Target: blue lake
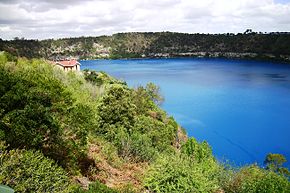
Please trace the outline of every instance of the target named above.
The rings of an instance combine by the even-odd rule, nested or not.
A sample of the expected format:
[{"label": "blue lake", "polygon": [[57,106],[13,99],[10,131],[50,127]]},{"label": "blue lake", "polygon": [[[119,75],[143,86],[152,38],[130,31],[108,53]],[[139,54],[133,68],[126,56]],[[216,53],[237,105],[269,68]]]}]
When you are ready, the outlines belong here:
[{"label": "blue lake", "polygon": [[186,128],[189,136],[193,136],[200,141],[207,140],[212,147],[214,153],[219,160],[228,160],[237,165],[252,163],[256,162],[262,164],[265,157],[269,152],[284,154],[289,161],[286,166],[290,167],[290,65],[275,63],[239,60],[211,59],[133,59],[131,60],[103,60],[81,61],[81,69],[91,69],[99,71],[104,71],[113,76],[126,81],[130,87],[134,87],[140,85],[146,85],[147,82],[153,82],[161,87],[161,91],[166,100],[161,107],[175,118],[180,125]]}]

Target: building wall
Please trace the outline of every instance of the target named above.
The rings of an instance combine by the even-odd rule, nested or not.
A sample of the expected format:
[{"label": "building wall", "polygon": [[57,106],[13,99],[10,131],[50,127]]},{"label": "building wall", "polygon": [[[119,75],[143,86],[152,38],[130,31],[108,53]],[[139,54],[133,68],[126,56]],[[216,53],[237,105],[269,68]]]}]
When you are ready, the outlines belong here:
[{"label": "building wall", "polygon": [[75,65],[77,66],[69,67],[64,67],[64,71],[80,71],[80,65]]},{"label": "building wall", "polygon": [[77,65],[73,66],[64,66],[58,63],[55,63],[55,67],[56,66],[59,68],[63,69],[65,71],[80,71],[80,64],[78,63]]}]

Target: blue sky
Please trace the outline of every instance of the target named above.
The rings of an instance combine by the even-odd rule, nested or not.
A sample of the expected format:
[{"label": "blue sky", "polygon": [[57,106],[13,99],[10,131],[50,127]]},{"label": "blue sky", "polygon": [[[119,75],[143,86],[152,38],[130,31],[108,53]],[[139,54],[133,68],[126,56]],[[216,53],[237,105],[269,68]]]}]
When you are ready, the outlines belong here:
[{"label": "blue sky", "polygon": [[243,32],[247,29],[251,29],[255,31],[269,32],[274,31],[290,31],[290,0],[0,0],[0,38],[5,39],[10,39],[17,37],[45,39],[50,38],[108,35],[119,32],[170,31],[192,33],[225,33],[230,32],[234,33]]},{"label": "blue sky", "polygon": [[273,2],[279,3],[286,4],[290,2],[290,0],[276,0]]}]

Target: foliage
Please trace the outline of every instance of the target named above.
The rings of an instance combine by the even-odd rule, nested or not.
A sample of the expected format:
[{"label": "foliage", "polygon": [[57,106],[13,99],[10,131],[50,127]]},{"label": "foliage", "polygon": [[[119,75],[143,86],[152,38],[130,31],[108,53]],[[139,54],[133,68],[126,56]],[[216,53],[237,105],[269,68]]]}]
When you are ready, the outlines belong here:
[{"label": "foliage", "polygon": [[137,109],[137,114],[139,115],[143,114],[147,114],[151,111],[158,111],[158,113],[163,113],[156,107],[160,105],[161,105],[164,100],[160,92],[160,87],[150,82],[144,87],[143,86],[139,86],[133,90],[132,95],[132,102],[136,105]]},{"label": "foliage", "polygon": [[2,111],[1,116],[1,130],[5,131],[7,142],[13,146],[24,147],[37,147],[51,143],[59,136],[60,128],[53,116],[53,111],[58,111],[64,114],[64,108],[61,108],[61,104],[66,104],[70,105],[71,101],[67,93],[65,93],[59,81],[49,78],[51,77],[44,78],[41,74],[37,77],[31,73],[32,76],[27,76],[27,74],[19,71],[15,72],[1,66],[0,78],[1,82],[1,107]]},{"label": "foliage", "polygon": [[96,154],[91,155],[97,164],[103,160],[104,160],[112,166],[118,168],[123,164],[123,160],[120,156],[119,158],[118,149],[115,144],[112,143],[108,141],[101,136],[100,136],[92,134],[89,137],[89,143],[99,148],[99,152]]},{"label": "foliage", "polygon": [[0,52],[0,64],[4,64],[8,61],[7,54],[4,52]]},{"label": "foliage", "polygon": [[4,184],[9,186],[13,188],[16,192],[64,192],[69,184],[69,178],[67,177],[67,173],[52,160],[47,158],[41,153],[39,151],[23,150],[18,150],[18,149],[7,151],[9,150],[3,150],[2,146],[0,157],[0,184]]},{"label": "foliage", "polygon": [[93,109],[85,103],[81,104],[73,97],[77,96],[70,93],[70,86],[66,86],[57,78],[58,70],[49,65],[45,61],[39,60],[34,60],[18,59],[17,63],[7,63],[0,65],[0,100],[0,138],[5,139],[11,148],[17,148],[36,149],[40,150],[45,154],[58,161],[64,166],[70,168],[75,167],[76,162],[84,157],[86,149],[88,131],[95,125],[91,118],[93,115]]},{"label": "foliage", "polygon": [[195,138],[190,138],[185,142],[187,143],[182,144],[181,148],[181,152],[191,157],[195,160],[199,162],[201,162],[208,159],[213,159],[212,151],[211,148],[206,141],[200,142],[199,144]]},{"label": "foliage", "polygon": [[277,174],[271,171],[264,170],[260,168],[256,165],[252,165],[250,166],[244,167],[240,169],[240,171],[234,174],[233,175],[231,179],[225,187],[223,187],[226,192],[233,193],[270,193],[274,192],[285,193],[289,193],[290,187],[290,183],[286,177]]},{"label": "foliage", "polygon": [[108,90],[101,100],[97,108],[98,112],[98,128],[97,132],[104,135],[108,140],[113,140],[118,132],[122,132],[129,133],[132,131],[133,126],[135,122],[136,106],[132,104],[130,96],[131,94],[129,89],[123,86],[119,85],[112,85]]},{"label": "foliage", "polygon": [[283,155],[279,154],[275,154],[269,153],[266,157],[264,163],[265,164],[267,169],[287,176],[290,176],[290,173],[288,169],[283,167],[282,167],[285,162],[287,162],[286,158]]},{"label": "foliage", "polygon": [[[114,59],[123,58],[159,57],[165,56],[168,57],[185,56],[181,53],[194,53],[190,56],[215,57],[233,57],[232,54],[227,55],[226,53],[256,53],[252,56],[237,55],[237,57],[250,57],[264,59],[271,59],[272,57],[277,60],[286,60],[279,55],[290,55],[290,36],[288,32],[259,33],[255,32],[234,34],[230,33],[220,34],[193,34],[165,32],[150,32],[140,33],[134,32],[132,33],[118,33],[111,36],[89,37],[67,38],[54,40],[50,39],[40,41],[32,40],[17,39],[9,41],[0,40],[0,51],[5,51],[11,53],[12,55],[30,58],[37,57],[41,57],[53,59],[58,59],[73,56],[82,59],[110,58]],[[199,53],[204,52],[203,55]]]},{"label": "foliage", "polygon": [[147,83],[146,88],[146,92],[147,92],[150,99],[151,100],[157,104],[157,105],[161,105],[164,100],[165,99],[161,96],[160,92],[160,88],[161,87],[157,86],[151,82],[149,83]]},{"label": "foliage", "polygon": [[92,71],[90,71],[87,69],[84,70],[85,80],[86,80],[91,82],[97,85],[101,85],[103,84],[103,80],[100,78],[99,77],[97,73],[98,72]]},{"label": "foliage", "polygon": [[90,71],[89,69],[85,69],[83,72],[84,74],[84,78],[85,80],[94,84],[98,86],[100,86],[104,84],[119,84],[126,85],[126,83],[122,81],[116,79],[103,72]]},{"label": "foliage", "polygon": [[[178,154],[176,155],[161,156],[151,167],[147,173],[144,181],[144,185],[152,192],[166,192],[171,193],[178,192],[198,192],[202,193],[211,192],[218,190],[218,181],[213,177],[214,173],[218,171],[218,166],[210,162],[203,162],[199,163],[194,161],[187,156],[183,156]],[[206,170],[210,167],[215,167],[215,170]]]},{"label": "foliage", "polygon": [[153,147],[160,151],[163,151],[170,148],[171,145],[173,144],[176,137],[177,128],[177,124],[174,120],[173,118],[166,118],[165,122],[156,119],[149,116],[139,116],[136,121],[135,126],[135,130],[143,134],[145,134],[151,139]]},{"label": "foliage", "polygon": [[283,155],[279,154],[273,154],[271,153],[267,155],[265,160],[265,164],[269,167],[271,167],[273,165],[274,168],[276,169],[282,166],[284,162],[285,163],[287,161],[285,157]]},{"label": "foliage", "polygon": [[123,85],[117,84],[112,84],[108,89],[104,96],[101,99],[97,108],[98,114],[98,126],[96,132],[104,136],[108,140],[114,143],[118,148],[119,154],[124,157],[132,159],[132,156],[135,161],[149,160],[153,159],[157,151],[162,151],[169,149],[175,138],[177,129],[177,123],[171,118],[167,118],[166,115],[159,110],[160,115],[159,120],[149,115],[149,111],[157,109],[157,108],[149,96],[148,92],[142,87],[137,88],[137,90],[131,90]]},{"label": "foliage", "polygon": [[[106,139],[114,142],[118,148],[120,155],[128,158],[133,156],[136,161],[149,160],[153,158],[157,151],[162,151],[169,148],[175,138],[177,129],[177,125],[173,119],[166,118],[166,115],[161,115],[160,120],[158,120],[153,117],[149,116],[149,110],[156,109],[155,105],[150,98],[149,95],[145,89],[140,87],[136,90],[131,90],[122,85],[116,84],[112,84],[106,93],[101,99],[97,108],[98,114],[98,128],[97,133],[103,135]],[[141,92],[144,95],[137,95]]]},{"label": "foliage", "polygon": [[88,190],[84,190],[81,188],[80,187],[73,192],[76,193],[117,193],[119,192],[115,190],[110,188],[98,181],[96,181],[94,182],[89,185],[89,189]]},{"label": "foliage", "polygon": [[[115,167],[121,170],[122,163],[126,161],[137,162],[141,165],[146,161],[149,165],[149,169],[144,180],[144,185],[150,192],[211,192],[220,191],[241,193],[262,192],[289,192],[288,170],[282,167],[286,159],[281,154],[269,154],[265,160],[266,170],[256,166],[243,167],[239,170],[220,165],[213,156],[211,148],[205,141],[200,143],[194,138],[189,139],[179,148],[175,148],[178,141],[178,125],[173,118],[168,116],[159,106],[164,99],[160,94],[160,88],[152,83],[132,89],[123,82],[115,79],[103,72],[86,71],[82,73],[69,72],[65,73],[43,60],[19,58],[15,58],[9,54],[0,52],[0,140],[6,140],[8,148],[0,141],[0,183],[11,186],[18,192],[116,192],[98,181],[90,185],[89,191],[73,187],[66,172],[71,176],[75,174],[85,175],[90,179],[98,179],[98,163],[110,164],[107,168]],[[137,34],[121,34],[114,36],[115,40],[105,45],[116,42],[127,45],[131,35],[137,38],[149,39],[155,41],[152,34],[145,34],[141,37]],[[169,46],[176,41],[167,42],[167,35],[174,39],[176,34],[170,34],[163,35],[158,33],[159,40]],[[50,42],[53,46],[73,43],[74,39],[69,43],[64,40],[57,42]],[[137,53],[143,50],[138,48],[138,43],[133,41],[134,48],[129,52]],[[135,189],[129,184],[120,191],[130,192]],[[83,47],[87,50],[94,42],[94,38]],[[163,47],[154,47],[158,51]],[[114,172],[109,169],[105,173]],[[111,37],[101,37],[107,40]],[[88,139],[90,148],[88,152]]]},{"label": "foliage", "polygon": [[148,161],[154,159],[157,152],[157,150],[153,147],[151,139],[145,134],[142,134],[138,132],[133,132],[130,136],[125,134],[122,134],[125,136],[119,135],[118,134],[117,146],[121,155],[126,158],[129,159],[136,161]]},{"label": "foliage", "polygon": [[138,115],[147,114],[151,111],[155,110],[155,105],[153,101],[151,100],[150,99],[149,95],[145,88],[143,86],[139,86],[133,90],[132,95],[132,103],[135,104],[136,108],[136,112]]}]

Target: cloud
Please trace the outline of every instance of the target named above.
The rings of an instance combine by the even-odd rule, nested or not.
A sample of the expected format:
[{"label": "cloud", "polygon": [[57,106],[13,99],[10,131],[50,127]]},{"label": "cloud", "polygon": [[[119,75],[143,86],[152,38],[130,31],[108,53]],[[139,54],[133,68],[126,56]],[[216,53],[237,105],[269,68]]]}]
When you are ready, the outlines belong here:
[{"label": "cloud", "polygon": [[0,0],[0,37],[4,39],[11,39],[15,36],[29,38],[37,38],[41,39],[78,36],[88,36],[107,35],[118,32],[139,31],[172,31],[192,33],[209,33],[242,32],[249,27],[255,31],[290,31],[290,2],[283,0],[194,0],[92,0]]}]

